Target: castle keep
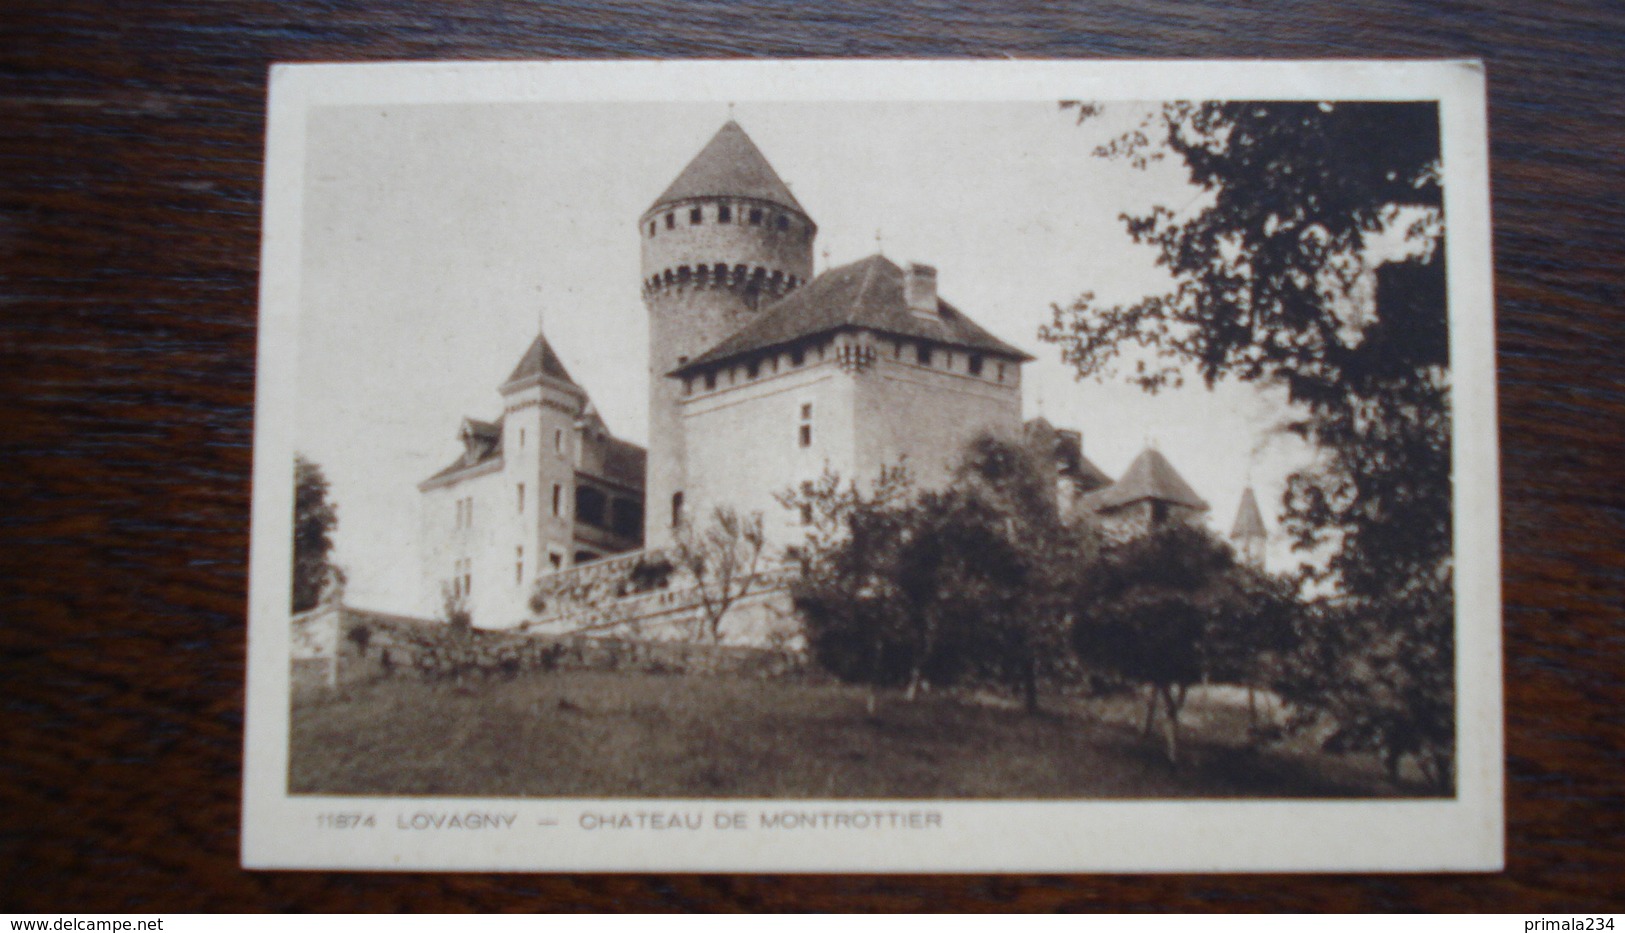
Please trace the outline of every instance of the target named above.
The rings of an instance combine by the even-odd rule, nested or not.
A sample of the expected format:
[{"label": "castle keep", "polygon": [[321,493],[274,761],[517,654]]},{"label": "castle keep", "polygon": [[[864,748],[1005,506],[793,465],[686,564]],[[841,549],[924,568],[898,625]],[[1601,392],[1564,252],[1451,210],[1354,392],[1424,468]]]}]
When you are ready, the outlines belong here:
[{"label": "castle keep", "polygon": [[650,457],[645,537],[648,546],[667,545],[684,520],[704,521],[717,505],[765,515],[769,540],[788,545],[799,536],[797,517],[780,508],[774,496],[829,469],[848,479],[874,477],[882,466],[904,460],[922,485],[940,483],[964,443],[983,430],[1015,438],[1021,429],[1020,368],[1032,357],[988,333],[938,295],[936,269],[915,263],[904,269],[879,254],[811,277],[816,225],[738,124],[729,120],[640,219],[645,299],[650,321]]}]

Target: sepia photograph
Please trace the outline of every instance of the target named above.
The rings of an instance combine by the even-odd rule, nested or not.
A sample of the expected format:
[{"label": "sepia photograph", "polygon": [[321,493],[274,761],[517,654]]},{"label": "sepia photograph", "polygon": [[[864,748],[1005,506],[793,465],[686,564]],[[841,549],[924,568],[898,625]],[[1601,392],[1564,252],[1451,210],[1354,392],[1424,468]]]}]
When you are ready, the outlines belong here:
[{"label": "sepia photograph", "polygon": [[1493,358],[1481,73],[1466,63],[1267,65],[902,65],[888,86],[883,63],[655,66],[292,66],[273,75],[257,437],[245,861],[269,867],[712,868],[783,870],[1462,868],[1500,864],[1500,717]]}]

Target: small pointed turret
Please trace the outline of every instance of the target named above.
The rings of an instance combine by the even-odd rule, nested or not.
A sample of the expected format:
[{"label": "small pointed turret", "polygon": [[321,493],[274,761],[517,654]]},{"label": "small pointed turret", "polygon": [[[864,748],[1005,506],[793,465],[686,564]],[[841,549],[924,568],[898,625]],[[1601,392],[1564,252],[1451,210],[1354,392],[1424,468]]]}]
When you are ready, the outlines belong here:
[{"label": "small pointed turret", "polygon": [[1267,531],[1253,489],[1249,485],[1243,493],[1230,537],[1235,544],[1244,563],[1257,569],[1264,569],[1264,547],[1267,537]]}]

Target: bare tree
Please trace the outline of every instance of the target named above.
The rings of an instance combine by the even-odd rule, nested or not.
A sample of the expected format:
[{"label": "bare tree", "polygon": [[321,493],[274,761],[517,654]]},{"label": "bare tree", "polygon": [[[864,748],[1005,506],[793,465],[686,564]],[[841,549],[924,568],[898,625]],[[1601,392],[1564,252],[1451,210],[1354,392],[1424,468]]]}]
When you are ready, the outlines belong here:
[{"label": "bare tree", "polygon": [[687,522],[679,530],[674,547],[676,564],[694,580],[703,614],[701,635],[715,644],[721,640],[721,622],[733,605],[748,593],[759,580],[761,560],[765,546],[762,515],[756,512],[744,517],[729,507],[718,507],[713,513],[710,523],[701,529]]}]

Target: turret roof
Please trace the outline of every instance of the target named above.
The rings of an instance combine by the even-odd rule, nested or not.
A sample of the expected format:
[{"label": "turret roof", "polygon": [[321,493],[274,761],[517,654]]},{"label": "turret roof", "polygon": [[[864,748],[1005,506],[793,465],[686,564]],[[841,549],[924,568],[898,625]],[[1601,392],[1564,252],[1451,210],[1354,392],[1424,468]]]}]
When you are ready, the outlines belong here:
[{"label": "turret roof", "polygon": [[651,206],[651,210],[662,205],[693,198],[722,196],[750,198],[775,203],[805,214],[804,210],[755,144],[735,121],[729,119]]},{"label": "turret roof", "polygon": [[1210,506],[1202,500],[1159,451],[1149,447],[1136,458],[1122,477],[1111,486],[1097,493],[1092,502],[1097,511],[1107,511],[1145,500],[1159,500],[1204,511]]},{"label": "turret roof", "polygon": [[1252,488],[1249,486],[1244,490],[1230,537],[1236,539],[1262,538],[1268,535]]},{"label": "turret roof", "polygon": [[905,298],[903,269],[879,254],[848,265],[831,269],[774,304],[717,345],[668,375],[678,375],[720,360],[778,346],[835,330],[858,328],[981,351],[1024,362],[1034,357],[992,335],[950,304],[939,299],[937,314],[928,317],[911,311]]},{"label": "turret roof", "polygon": [[544,375],[579,388],[567,371],[553,349],[543,335],[539,334],[526,351],[504,384],[505,385],[539,375]]}]

